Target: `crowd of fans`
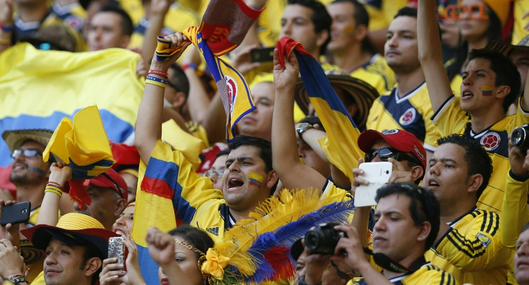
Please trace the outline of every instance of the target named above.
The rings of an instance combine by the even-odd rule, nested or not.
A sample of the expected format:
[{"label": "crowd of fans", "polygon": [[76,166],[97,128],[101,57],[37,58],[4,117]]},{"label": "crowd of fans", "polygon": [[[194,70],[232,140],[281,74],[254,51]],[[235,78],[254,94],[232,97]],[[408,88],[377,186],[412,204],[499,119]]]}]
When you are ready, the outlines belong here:
[{"label": "crowd of fans", "polygon": [[[87,208],[74,202],[68,192],[73,169],[63,161],[43,162],[43,154],[54,130],[32,129],[8,130],[1,135],[13,158],[9,179],[15,190],[0,189],[0,215],[15,204],[28,201],[32,204],[28,221],[0,226],[0,280],[7,284],[146,284],[136,243],[132,238],[134,223],[143,217],[135,214],[136,192],[156,185],[142,182],[142,177],[162,171],[161,162],[169,162],[177,168],[168,178],[177,186],[171,198],[179,225],[167,234],[153,227],[145,238],[150,258],[158,264],[160,284],[215,284],[221,281],[203,266],[211,250],[241,221],[249,218],[262,203],[288,189],[318,189],[321,196],[340,203],[354,199],[356,188],[370,184],[361,168],[353,169],[354,177],[347,177],[334,163],[324,143],[333,126],[324,124],[302,88],[298,59],[292,54],[282,66],[275,45],[284,36],[299,42],[320,64],[361,133],[355,145],[366,155],[352,164],[387,161],[393,165],[390,180],[376,192],[376,206],[356,207],[348,222],[329,226],[337,242],[329,252],[312,251],[301,235],[288,252],[296,273],[288,280],[273,280],[280,284],[529,284],[529,0],[404,0],[368,1],[346,0],[244,0],[251,10],[264,10],[239,46],[224,57],[246,77],[256,109],[239,121],[235,138],[226,143],[226,110],[199,51],[191,45],[186,51],[174,49],[166,61],[156,56],[158,35],[178,48],[188,40],[181,32],[189,26],[197,26],[210,1],[138,0],[0,0],[0,53],[26,41],[41,50],[60,50],[69,52],[98,51],[112,48],[129,49],[139,54],[137,77],[147,77],[143,98],[137,114],[134,146],[112,144],[115,165],[102,175],[84,181],[83,186],[91,201]],[[162,124],[169,120],[202,142],[201,155],[191,154],[162,140]],[[113,238],[122,236],[127,254],[108,258]],[[518,140],[510,139],[516,131]]]}]

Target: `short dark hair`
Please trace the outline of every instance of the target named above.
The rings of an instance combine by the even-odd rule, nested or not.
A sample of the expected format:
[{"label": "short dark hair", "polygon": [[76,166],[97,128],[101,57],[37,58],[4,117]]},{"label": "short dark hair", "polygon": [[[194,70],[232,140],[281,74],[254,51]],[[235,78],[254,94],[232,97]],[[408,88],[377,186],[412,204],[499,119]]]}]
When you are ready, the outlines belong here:
[{"label": "short dark hair", "polygon": [[493,170],[492,161],[487,152],[478,141],[463,135],[457,134],[453,134],[446,137],[440,138],[437,142],[439,146],[449,143],[458,145],[464,149],[465,153],[464,158],[468,167],[468,175],[480,174],[483,178],[483,182],[480,186],[477,192],[478,199],[488,184]]},{"label": "short dark hair", "polygon": [[259,153],[260,158],[265,162],[265,167],[267,172],[271,171],[273,170],[272,159],[272,148],[271,143],[267,140],[255,137],[247,136],[237,136],[232,140],[228,144],[230,151],[238,148],[242,146],[251,146],[256,147],[260,150]]},{"label": "short dark hair", "polygon": [[405,16],[410,17],[417,18],[418,13],[416,8],[406,6],[406,7],[401,8],[396,14],[394,17],[394,19],[401,16]]},{"label": "short dark hair", "polygon": [[172,64],[169,69],[172,71],[169,78],[168,77],[169,86],[176,90],[177,92],[181,92],[185,94],[186,100],[189,94],[190,86],[190,84],[188,78],[183,69],[177,64]]},{"label": "short dark hair", "polygon": [[[189,225],[182,225],[168,233],[172,236],[179,237],[183,239],[192,246],[204,254],[206,254],[208,249],[214,247],[214,242],[210,236],[204,231],[200,229],[193,227]],[[201,256],[196,256],[198,260]]]},{"label": "short dark hair", "polygon": [[130,36],[131,36],[134,30],[134,25],[132,20],[128,13],[123,9],[116,4],[108,4],[96,13],[102,13],[104,12],[117,14],[121,19],[122,21],[121,26],[123,34]]},{"label": "short dark hair", "polygon": [[324,31],[327,31],[328,35],[328,39],[322,46],[320,49],[320,53],[323,54],[325,53],[327,46],[331,40],[331,34],[332,18],[328,12],[325,6],[320,2],[316,0],[288,0],[288,5],[300,5],[310,9],[314,12],[311,18],[315,28],[315,32],[319,34]]},{"label": "short dark hair", "polygon": [[[365,26],[368,30],[370,18],[366,8],[365,8],[363,4],[356,0],[336,0],[331,4],[342,3],[349,3],[354,6],[353,13],[353,17],[357,26]],[[376,51],[373,45],[366,35],[362,43],[362,49],[371,53],[375,53]]]},{"label": "short dark hair", "polygon": [[[106,253],[101,253],[99,249],[96,247],[80,238],[77,238],[74,236],[71,237],[53,238],[50,241],[55,239],[69,247],[75,247],[83,249],[83,261],[81,265],[81,271],[85,267],[87,262],[92,258],[98,258],[102,260],[106,257]],[[99,275],[102,270],[102,265],[91,277],[91,284],[94,285],[98,283],[99,279]]]},{"label": "short dark hair", "polygon": [[488,49],[480,49],[476,50],[472,50],[469,55],[465,67],[467,66],[468,62],[474,59],[487,59],[490,63],[490,68],[495,72],[496,78],[495,85],[506,85],[511,87],[511,91],[504,100],[503,105],[504,112],[507,112],[508,108],[515,102],[521,90],[521,79],[517,68],[509,58],[499,52]]},{"label": "short dark hair", "polygon": [[392,184],[388,184],[378,189],[375,199],[377,203],[383,198],[393,195],[403,195],[411,199],[411,201],[409,209],[411,216],[416,226],[421,226],[425,221],[431,224],[431,230],[426,240],[425,249],[426,250],[431,247],[434,243],[440,228],[440,204],[432,192],[414,184],[408,183],[394,183]]}]

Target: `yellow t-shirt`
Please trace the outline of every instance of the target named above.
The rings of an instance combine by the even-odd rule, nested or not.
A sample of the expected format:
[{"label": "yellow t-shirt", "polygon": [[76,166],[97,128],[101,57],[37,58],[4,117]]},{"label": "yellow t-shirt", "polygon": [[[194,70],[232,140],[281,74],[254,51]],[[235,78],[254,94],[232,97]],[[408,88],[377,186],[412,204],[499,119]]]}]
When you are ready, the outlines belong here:
[{"label": "yellow t-shirt", "polygon": [[471,284],[506,284],[509,270],[509,261],[514,253],[513,248],[507,248],[501,241],[501,229],[504,225],[501,221],[500,216],[495,212],[477,209],[473,209],[465,215],[451,223],[448,231],[425,255],[426,259],[441,269],[450,273],[455,277],[458,284],[470,283]]},{"label": "yellow t-shirt", "polygon": [[394,129],[403,129],[412,133],[420,140],[424,143],[424,147],[430,151],[434,151],[437,141],[440,137],[440,133],[430,119],[433,114],[433,112],[426,84],[422,83],[419,87],[399,99],[397,86],[391,92],[391,93],[381,96],[375,100],[370,110],[367,122],[367,129],[373,129],[379,131]]},{"label": "yellow t-shirt", "polygon": [[505,177],[509,171],[510,167],[508,156],[508,144],[509,136],[515,128],[527,123],[529,123],[529,115],[519,108],[518,112],[512,116],[507,116],[489,128],[477,134],[473,133],[470,129],[470,120],[466,113],[459,106],[459,98],[452,96],[441,107],[432,118],[433,123],[438,127],[442,136],[447,136],[451,134],[463,134],[479,142],[485,149],[488,153],[492,161],[493,167],[493,172],[487,187],[481,195],[477,203],[478,208],[497,212],[501,214],[501,211],[506,183]]},{"label": "yellow t-shirt", "polygon": [[389,1],[379,0],[365,0],[360,2],[364,3],[370,19],[369,24],[369,31],[375,31],[385,29],[389,26],[395,15],[399,10],[408,4],[408,0],[393,0]]},{"label": "yellow t-shirt", "polygon": [[385,94],[389,92],[393,88],[396,83],[396,79],[395,75],[393,71],[387,64],[386,60],[379,54],[375,54],[370,60],[367,64],[355,70],[350,74],[351,76],[362,80],[368,83],[372,86],[377,90],[379,94]]},{"label": "yellow t-shirt", "polygon": [[[414,272],[406,274],[389,279],[392,284],[407,285],[421,285],[425,284],[432,285],[456,285],[455,278],[450,274],[429,263],[422,266]],[[359,285],[368,284],[360,278],[356,278],[346,284]]]}]

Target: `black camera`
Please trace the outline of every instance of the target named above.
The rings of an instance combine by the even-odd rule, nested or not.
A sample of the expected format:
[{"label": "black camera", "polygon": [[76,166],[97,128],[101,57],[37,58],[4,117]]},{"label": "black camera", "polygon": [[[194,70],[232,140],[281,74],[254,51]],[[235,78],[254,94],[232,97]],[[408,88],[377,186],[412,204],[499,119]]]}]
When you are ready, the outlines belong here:
[{"label": "black camera", "polygon": [[346,236],[345,233],[334,229],[335,226],[340,225],[337,223],[325,223],[313,228],[306,233],[304,239],[304,245],[307,249],[310,254],[335,255],[335,248],[340,238]]},{"label": "black camera", "polygon": [[529,125],[522,125],[524,126],[514,129],[511,135],[511,144],[514,146],[518,147],[522,153],[524,155],[529,148]]}]

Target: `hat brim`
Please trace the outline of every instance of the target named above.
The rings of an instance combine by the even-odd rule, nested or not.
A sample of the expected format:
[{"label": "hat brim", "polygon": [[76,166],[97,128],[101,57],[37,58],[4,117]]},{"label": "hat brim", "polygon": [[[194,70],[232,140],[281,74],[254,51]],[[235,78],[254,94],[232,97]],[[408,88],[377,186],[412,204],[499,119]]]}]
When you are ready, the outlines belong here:
[{"label": "hat brim", "polygon": [[34,141],[43,145],[43,147],[46,147],[53,133],[51,130],[41,129],[24,129],[26,130],[21,130],[5,131],[2,135],[2,137],[6,143],[8,147],[11,152],[20,147],[24,142],[29,141]]},{"label": "hat brim", "polygon": [[382,141],[386,141],[382,133],[379,132],[374,130],[368,130],[366,131],[362,132],[358,139],[358,145],[361,150],[365,153],[368,153],[376,142],[382,140]]},{"label": "hat brim", "polygon": [[35,248],[45,250],[51,240],[56,239],[64,242],[68,242],[81,245],[91,246],[99,251],[98,255],[103,259],[107,257],[108,242],[108,238],[118,236],[116,233],[103,229],[68,230],[48,225],[37,225],[37,226],[27,229],[21,231],[23,235],[29,239]]},{"label": "hat brim", "polygon": [[[378,91],[376,89],[366,82],[357,78],[342,74],[329,74],[327,77],[344,104],[348,107],[344,102],[355,102],[357,111],[353,118],[355,122],[360,129],[365,129],[365,126],[370,108],[374,101],[379,95]],[[298,80],[295,91],[295,100],[298,105],[305,114],[309,114],[310,101],[302,81]]]}]

